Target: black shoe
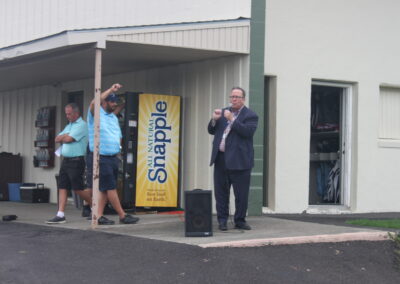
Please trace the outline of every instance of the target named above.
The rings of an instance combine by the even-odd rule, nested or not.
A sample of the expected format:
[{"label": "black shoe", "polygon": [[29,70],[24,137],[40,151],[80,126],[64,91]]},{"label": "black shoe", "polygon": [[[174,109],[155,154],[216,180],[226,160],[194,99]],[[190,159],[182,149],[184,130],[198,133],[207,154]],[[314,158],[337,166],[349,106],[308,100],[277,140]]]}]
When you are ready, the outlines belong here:
[{"label": "black shoe", "polygon": [[246,222],[244,223],[239,223],[235,224],[235,228],[237,229],[246,230],[251,230],[251,228]]},{"label": "black shoe", "polygon": [[139,220],[139,218],[137,217],[135,217],[131,215],[127,214],[124,218],[120,219],[120,223],[123,224],[134,224],[138,222]]},{"label": "black shoe", "polygon": [[82,211],[82,217],[89,217],[91,213],[91,209],[89,205],[84,205]]},{"label": "black shoe", "polygon": [[227,231],[228,229],[227,224],[223,223],[219,224],[219,230],[223,231]]},{"label": "black shoe", "polygon": [[112,225],[116,223],[112,220],[110,220],[103,216],[101,216],[98,220],[98,225]]},{"label": "black shoe", "polygon": [[66,223],[66,218],[64,217],[55,216],[55,217],[45,222],[48,224],[59,224]]}]

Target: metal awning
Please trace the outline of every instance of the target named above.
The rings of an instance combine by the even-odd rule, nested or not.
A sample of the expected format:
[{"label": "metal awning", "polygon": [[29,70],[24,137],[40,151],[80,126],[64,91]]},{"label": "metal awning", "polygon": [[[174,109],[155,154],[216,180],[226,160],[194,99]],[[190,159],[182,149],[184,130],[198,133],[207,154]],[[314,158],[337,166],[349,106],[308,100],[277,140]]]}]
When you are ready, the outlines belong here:
[{"label": "metal awning", "polygon": [[[95,44],[84,44],[77,46],[71,46],[20,57],[2,62],[0,64],[0,91],[36,86],[41,85],[54,84],[58,82],[69,81],[87,78],[92,78],[94,73]],[[160,46],[115,42],[108,42],[107,47],[103,52],[102,75],[106,75],[137,71],[152,68],[178,64],[193,61],[205,60],[223,56],[231,55],[233,53]]]},{"label": "metal awning", "polygon": [[126,28],[76,31],[68,31],[55,35],[18,45],[0,49],[0,91],[3,91],[76,80],[94,77],[95,48],[102,48],[102,76],[179,64],[188,62],[206,60],[236,54],[247,54],[249,47],[248,40],[249,20],[240,20],[230,22],[199,24],[179,26],[172,25],[157,27],[131,27]]}]

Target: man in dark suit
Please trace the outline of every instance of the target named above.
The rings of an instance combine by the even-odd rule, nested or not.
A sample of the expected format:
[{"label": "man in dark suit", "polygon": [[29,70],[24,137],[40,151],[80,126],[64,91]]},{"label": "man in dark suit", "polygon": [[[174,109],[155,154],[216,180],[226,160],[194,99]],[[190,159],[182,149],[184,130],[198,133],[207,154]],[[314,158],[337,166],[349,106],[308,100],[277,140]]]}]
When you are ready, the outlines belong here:
[{"label": "man in dark suit", "polygon": [[212,115],[212,118],[208,125],[208,133],[214,136],[210,166],[214,165],[214,189],[216,204],[217,216],[220,230],[225,231],[228,229],[227,222],[229,215],[229,198],[231,184],[233,187],[236,210],[234,216],[235,229],[250,230],[251,228],[247,223],[245,219],[248,205],[248,197],[249,191],[251,170],[254,164],[253,136],[256,130],[258,122],[258,115],[244,105],[245,99],[245,91],[241,88],[235,87],[231,89],[230,100],[231,106],[223,109],[215,109]]}]

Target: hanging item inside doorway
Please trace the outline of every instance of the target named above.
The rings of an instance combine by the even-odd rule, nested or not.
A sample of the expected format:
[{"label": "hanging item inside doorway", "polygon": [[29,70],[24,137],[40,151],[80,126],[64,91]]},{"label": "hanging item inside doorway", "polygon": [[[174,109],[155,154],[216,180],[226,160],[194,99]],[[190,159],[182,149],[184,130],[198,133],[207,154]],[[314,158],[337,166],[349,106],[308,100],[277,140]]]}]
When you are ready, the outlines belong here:
[{"label": "hanging item inside doorway", "polygon": [[312,86],[311,107],[311,126],[310,153],[310,183],[309,204],[341,204],[340,171],[341,164],[339,155],[340,149],[340,111],[341,89],[336,87],[316,86]]}]

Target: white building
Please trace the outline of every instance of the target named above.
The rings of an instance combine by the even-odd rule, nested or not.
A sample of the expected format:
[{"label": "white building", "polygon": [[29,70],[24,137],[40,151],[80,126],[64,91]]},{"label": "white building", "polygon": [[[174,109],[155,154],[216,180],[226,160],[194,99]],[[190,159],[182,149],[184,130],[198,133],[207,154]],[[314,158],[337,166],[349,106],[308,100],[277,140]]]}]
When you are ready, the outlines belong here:
[{"label": "white building", "polygon": [[[400,154],[400,39],[396,36],[400,21],[396,16],[400,3],[395,0],[303,0],[299,1],[281,0],[192,0],[148,1],[100,0],[74,0],[20,1],[2,0],[0,6],[0,151],[21,153],[24,158],[24,181],[45,183],[51,190],[51,201],[56,202],[55,175],[60,167],[58,158],[53,169],[33,168],[36,111],[42,106],[57,106],[56,133],[65,125],[63,106],[71,96],[81,97],[85,111],[94,94],[94,55],[96,47],[102,49],[103,90],[114,82],[123,83],[124,90],[181,95],[183,99],[181,166],[181,191],[196,188],[212,188],[212,168],[208,167],[212,138],[207,134],[206,126],[213,108],[226,105],[230,87],[239,85],[250,91],[246,103],[260,115],[260,125],[255,137],[256,165],[253,174],[250,201],[250,213],[270,212],[279,213],[322,212],[376,212],[399,211],[400,191],[400,176],[397,172]],[[340,169],[335,186],[328,187],[324,174],[329,174],[335,164]]]}]

